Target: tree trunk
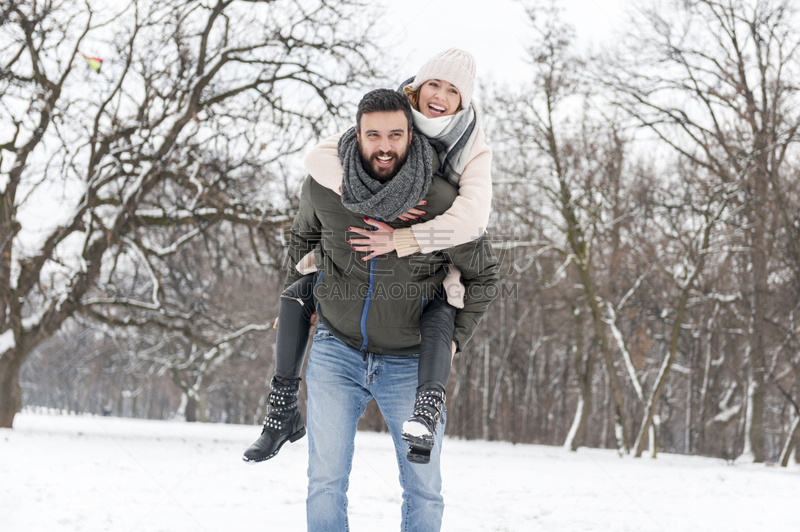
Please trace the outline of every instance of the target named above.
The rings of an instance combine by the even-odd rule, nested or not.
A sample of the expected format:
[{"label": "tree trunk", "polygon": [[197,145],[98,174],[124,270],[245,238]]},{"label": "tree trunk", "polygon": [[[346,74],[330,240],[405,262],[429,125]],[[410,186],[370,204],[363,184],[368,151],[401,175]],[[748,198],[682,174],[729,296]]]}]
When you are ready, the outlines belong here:
[{"label": "tree trunk", "polygon": [[197,422],[197,413],[198,401],[190,395],[187,398],[187,402],[185,410],[185,420],[188,422]]},{"label": "tree trunk", "polygon": [[787,438],[781,453],[780,462],[781,467],[787,467],[792,451],[796,444],[796,440],[800,434],[800,414],[796,414],[791,427],[787,435]]},{"label": "tree trunk", "polygon": [[13,428],[13,423],[15,416],[21,405],[21,393],[19,383],[19,372],[24,358],[18,354],[18,349],[11,349],[0,355],[0,428]]},{"label": "tree trunk", "polygon": [[[669,352],[663,363],[646,405],[643,420],[635,445],[635,457],[641,457],[644,447],[645,435],[649,433],[652,444],[652,456],[656,456],[655,430],[650,432],[651,426],[661,394],[672,365],[677,355],[679,337],[690,294],[697,278],[705,266],[705,255],[701,254],[692,272],[686,280],[681,290],[681,296],[676,311],[675,321],[673,325],[670,340]],[[712,220],[706,220],[700,250],[704,252],[708,249],[713,224]]]},{"label": "tree trunk", "polygon": [[611,348],[605,328],[599,304],[593,286],[590,281],[588,273],[579,268],[584,279],[584,288],[591,311],[594,330],[607,371],[610,388],[610,396],[614,410],[615,435],[618,450],[627,452],[631,451],[627,431],[627,424],[624,406],[622,386],[616,371]]},{"label": "tree trunk", "polygon": [[758,463],[764,461],[763,435],[763,423],[764,401],[765,396],[764,385],[758,375],[751,374],[748,383],[748,388],[743,451],[740,458],[747,461],[751,461]]},{"label": "tree trunk", "polygon": [[601,448],[608,448],[608,430],[610,422],[609,417],[609,413],[611,408],[611,404],[608,380],[608,374],[606,373],[603,377],[603,409],[602,428],[600,438],[600,444]]},{"label": "tree trunk", "polygon": [[658,430],[660,426],[660,416],[655,415],[653,421],[648,432],[649,436],[649,440],[651,452],[651,458],[656,458],[658,450]]},{"label": "tree trunk", "polygon": [[753,294],[751,299],[752,315],[750,334],[750,378],[747,411],[747,430],[745,434],[745,449],[742,454],[752,455],[753,462],[760,463],[765,461],[764,436],[764,428],[763,424],[764,416],[766,387],[765,378],[766,373],[764,345],[762,330],[765,322],[764,318],[763,301],[766,290],[766,274],[765,259],[758,257],[760,253],[756,252],[753,262]]},{"label": "tree trunk", "polygon": [[671,348],[669,353],[663,362],[652,391],[645,408],[645,415],[634,445],[635,457],[640,458],[645,447],[645,439],[648,435],[652,446],[653,456],[655,456],[655,432],[651,430],[656,408],[668,374],[675,357],[674,351]]},{"label": "tree trunk", "polygon": [[529,352],[528,359],[525,391],[523,401],[522,424],[522,435],[523,441],[527,441],[528,431],[528,421],[529,415],[533,407],[532,401],[534,381],[535,365],[535,341]]},{"label": "tree trunk", "polygon": [[651,444],[653,458],[656,454],[655,441],[655,431],[652,426],[659,399],[664,387],[672,365],[676,357],[677,353],[679,335],[689,296],[690,290],[703,264],[701,264],[696,267],[694,272],[684,287],[672,331],[669,351],[663,362],[644,410],[644,418],[634,445],[635,457],[641,457],[645,446],[645,438],[648,434]]},{"label": "tree trunk", "polygon": [[794,454],[795,458],[795,463],[799,465],[800,465],[800,431],[796,431],[795,438],[794,448],[795,450]]},{"label": "tree trunk", "polygon": [[703,372],[703,378],[699,400],[698,426],[697,449],[702,455],[705,451],[706,417],[708,392],[710,380],[712,353],[715,340],[714,331],[716,324],[716,318],[721,304],[717,303],[712,314],[707,323],[707,330],[706,349]]},{"label": "tree trunk", "polygon": [[487,320],[484,320],[484,335],[485,339],[484,352],[483,380],[482,401],[482,439],[487,441],[490,439],[489,420],[489,416],[490,412],[489,407],[490,383],[490,366],[491,360],[490,333],[489,335]]},{"label": "tree trunk", "polygon": [[192,391],[182,390],[181,402],[176,413],[176,417],[183,417],[188,422],[197,422],[197,414],[198,402],[191,392]]},{"label": "tree trunk", "polygon": [[564,445],[564,447],[576,452],[579,446],[584,445],[584,441],[590,414],[592,409],[592,386],[594,357],[591,349],[583,356],[584,351],[583,332],[583,314],[579,312],[574,312],[576,323],[576,362],[577,378],[580,394],[574,419]]},{"label": "tree trunk", "polygon": [[624,407],[622,387],[617,374],[612,352],[605,326],[594,282],[589,271],[590,263],[590,258],[582,229],[574,211],[574,207],[568,185],[559,172],[559,181],[561,197],[561,211],[567,227],[567,236],[571,249],[575,256],[574,260],[580,277],[582,287],[591,313],[593,328],[608,372],[615,417],[615,433],[618,449],[622,452],[630,452],[630,446],[627,431],[627,422]]},{"label": "tree trunk", "polygon": [[[570,430],[570,435],[565,443],[565,448],[568,444],[571,451],[577,451],[578,447],[583,445],[592,408],[591,375],[593,363],[587,361],[587,370],[589,373],[587,381],[580,384],[580,390],[581,394],[576,412],[575,420],[573,421],[573,425]],[[591,354],[587,355],[591,358]]]},{"label": "tree trunk", "polygon": [[748,338],[750,349],[750,375],[751,387],[748,394],[747,425],[745,446],[755,463],[764,462],[766,458],[764,444],[764,417],[766,386],[766,343],[763,330],[766,323],[766,306],[769,294],[768,275],[768,229],[766,225],[766,207],[769,178],[767,174],[768,163],[764,156],[768,149],[764,131],[758,131],[759,135],[754,147],[760,156],[756,158],[758,163],[750,184],[752,211],[749,216],[752,228],[750,232],[750,276],[745,278],[750,287],[750,328]]},{"label": "tree trunk", "polygon": [[762,269],[756,263],[755,258],[751,264],[753,272],[751,279],[752,292],[750,296],[751,314],[746,355],[749,368],[747,398],[743,448],[739,460],[761,463],[765,460],[764,448],[763,425],[765,401],[765,375],[766,371],[761,330],[763,323],[763,312],[760,308],[761,304],[758,276],[763,274]]},{"label": "tree trunk", "polygon": [[[585,431],[585,413],[588,409],[584,407],[583,395],[578,396],[578,400],[572,424],[562,447],[571,451],[576,451],[580,444],[578,440],[579,435],[582,438]],[[579,432],[583,432],[580,435]]]},{"label": "tree trunk", "polygon": [[686,403],[684,442],[684,450],[685,454],[692,454],[692,437],[693,415],[693,394],[695,367],[696,355],[696,344],[699,342],[693,342],[693,351],[692,360],[688,377]]}]

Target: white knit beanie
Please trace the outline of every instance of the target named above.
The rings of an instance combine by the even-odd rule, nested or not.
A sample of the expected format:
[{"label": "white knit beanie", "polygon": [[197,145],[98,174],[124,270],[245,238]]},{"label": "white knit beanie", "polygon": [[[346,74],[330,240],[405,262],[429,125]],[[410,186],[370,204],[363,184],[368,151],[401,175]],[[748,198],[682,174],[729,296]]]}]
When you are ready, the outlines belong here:
[{"label": "white knit beanie", "polygon": [[474,84],[476,72],[476,65],[473,56],[467,52],[456,48],[452,48],[444,51],[427,61],[420,69],[410,86],[415,89],[419,88],[422,84],[431,79],[436,79],[448,82],[455,86],[459,91],[461,96],[461,106],[465,109],[469,106],[474,88]]}]

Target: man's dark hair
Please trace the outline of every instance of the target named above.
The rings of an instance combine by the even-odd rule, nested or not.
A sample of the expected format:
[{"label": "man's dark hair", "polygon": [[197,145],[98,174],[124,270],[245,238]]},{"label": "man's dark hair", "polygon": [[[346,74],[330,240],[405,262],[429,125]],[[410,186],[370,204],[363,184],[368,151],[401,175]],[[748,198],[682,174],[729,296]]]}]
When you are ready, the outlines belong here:
[{"label": "man's dark hair", "polygon": [[377,112],[388,112],[403,111],[407,117],[408,123],[408,131],[411,131],[413,122],[412,109],[411,105],[407,97],[402,93],[389,89],[377,89],[365,94],[359,103],[356,118],[357,123],[356,130],[360,133],[360,123],[362,115]]}]

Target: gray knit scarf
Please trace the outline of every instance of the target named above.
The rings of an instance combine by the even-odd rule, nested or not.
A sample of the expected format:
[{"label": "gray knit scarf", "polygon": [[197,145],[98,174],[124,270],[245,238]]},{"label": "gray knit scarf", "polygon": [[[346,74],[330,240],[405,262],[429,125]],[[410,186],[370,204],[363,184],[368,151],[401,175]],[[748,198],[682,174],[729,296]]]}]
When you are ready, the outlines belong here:
[{"label": "gray knit scarf", "polygon": [[414,207],[426,194],[431,183],[433,150],[422,134],[414,134],[410,143],[408,157],[398,173],[390,180],[383,182],[373,178],[364,170],[354,127],[350,128],[340,139],[338,145],[339,156],[343,167],[342,204],[349,210],[385,220],[392,220]]}]

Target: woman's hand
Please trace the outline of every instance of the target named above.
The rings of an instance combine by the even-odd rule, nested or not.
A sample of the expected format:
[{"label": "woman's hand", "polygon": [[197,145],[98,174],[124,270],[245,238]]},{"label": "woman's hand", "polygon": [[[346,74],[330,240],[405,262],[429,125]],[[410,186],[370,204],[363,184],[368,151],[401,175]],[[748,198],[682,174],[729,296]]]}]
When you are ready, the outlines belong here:
[{"label": "woman's hand", "polygon": [[[398,219],[402,220],[406,222],[409,222],[413,220],[419,220],[419,216],[422,216],[426,214],[424,211],[418,209],[412,208],[408,212],[398,216]],[[417,206],[427,205],[428,201],[422,201],[417,204]]]},{"label": "woman's hand", "polygon": [[365,238],[353,239],[346,241],[352,245],[354,251],[369,253],[362,261],[366,261],[378,256],[395,250],[394,237],[394,229],[387,224],[373,219],[364,217],[364,221],[369,224],[375,226],[375,230],[362,229],[355,227],[350,227],[349,231],[356,233]]},{"label": "woman's hand", "polygon": [[[310,323],[309,334],[313,333],[316,322],[317,316],[317,312],[315,311],[310,317]],[[273,329],[278,329],[279,319],[277,316],[276,318],[273,325]]]}]

